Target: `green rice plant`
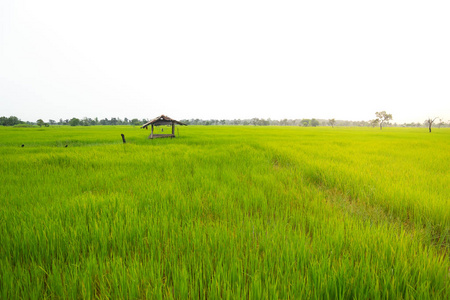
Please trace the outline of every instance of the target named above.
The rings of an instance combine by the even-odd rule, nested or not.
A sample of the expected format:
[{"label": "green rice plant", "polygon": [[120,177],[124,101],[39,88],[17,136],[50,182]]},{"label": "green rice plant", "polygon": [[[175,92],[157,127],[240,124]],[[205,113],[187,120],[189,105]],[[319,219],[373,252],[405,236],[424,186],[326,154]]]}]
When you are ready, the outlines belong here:
[{"label": "green rice plant", "polygon": [[[191,126],[181,128],[178,138],[147,140],[148,132],[136,127],[96,126],[94,127],[0,128],[0,180],[2,187],[0,206],[0,293],[1,299],[16,298],[328,298],[448,298],[450,289],[449,234],[449,130],[441,129],[429,136],[418,129],[390,129],[381,131],[364,128],[325,128],[226,126]],[[122,144],[120,133],[126,134],[127,144]]]}]

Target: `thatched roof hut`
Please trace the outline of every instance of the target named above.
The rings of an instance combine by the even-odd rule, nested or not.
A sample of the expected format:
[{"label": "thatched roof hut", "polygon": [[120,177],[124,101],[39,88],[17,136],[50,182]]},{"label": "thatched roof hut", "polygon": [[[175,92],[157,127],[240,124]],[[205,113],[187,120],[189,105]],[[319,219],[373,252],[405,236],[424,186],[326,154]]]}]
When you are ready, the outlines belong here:
[{"label": "thatched roof hut", "polygon": [[[158,138],[171,137],[171,138],[175,137],[175,124],[188,126],[185,124],[179,121],[172,119],[171,118],[164,115],[162,115],[144,124],[141,128],[145,128],[148,129],[148,126],[151,125],[151,135],[147,138],[151,139]],[[170,134],[154,134],[154,126],[165,126],[172,126],[172,133]]]}]

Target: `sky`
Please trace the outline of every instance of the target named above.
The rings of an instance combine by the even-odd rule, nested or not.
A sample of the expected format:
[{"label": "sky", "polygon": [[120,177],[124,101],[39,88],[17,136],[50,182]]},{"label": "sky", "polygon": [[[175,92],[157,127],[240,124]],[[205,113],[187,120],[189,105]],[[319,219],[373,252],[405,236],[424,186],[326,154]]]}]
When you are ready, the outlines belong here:
[{"label": "sky", "polygon": [[25,121],[79,118],[152,118],[164,114],[176,119],[247,119],[251,118],[292,119],[311,118],[349,120],[369,120],[375,118],[375,112],[384,110],[393,115],[393,123],[422,122],[429,117],[439,117],[446,121],[450,119],[450,1],[398,1],[394,0],[356,1],[263,1],[230,0],[222,1],[149,1],[79,0],[75,1],[47,0],[0,0],[0,116],[16,116]]}]

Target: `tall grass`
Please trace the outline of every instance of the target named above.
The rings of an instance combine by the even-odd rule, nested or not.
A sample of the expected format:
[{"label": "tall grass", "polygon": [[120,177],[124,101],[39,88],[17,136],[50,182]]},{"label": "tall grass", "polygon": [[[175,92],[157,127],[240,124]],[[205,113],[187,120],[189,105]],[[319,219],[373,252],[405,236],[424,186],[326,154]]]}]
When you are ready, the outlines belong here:
[{"label": "tall grass", "polygon": [[[130,127],[97,126],[85,128],[0,128],[0,181],[2,185],[0,208],[0,298],[220,298],[448,298],[450,293],[449,228],[449,195],[450,130],[442,129],[429,134],[417,129],[388,129],[383,131],[357,128],[237,127],[180,127],[180,138],[147,140],[148,131]],[[125,133],[127,144],[122,144],[120,133]]]}]

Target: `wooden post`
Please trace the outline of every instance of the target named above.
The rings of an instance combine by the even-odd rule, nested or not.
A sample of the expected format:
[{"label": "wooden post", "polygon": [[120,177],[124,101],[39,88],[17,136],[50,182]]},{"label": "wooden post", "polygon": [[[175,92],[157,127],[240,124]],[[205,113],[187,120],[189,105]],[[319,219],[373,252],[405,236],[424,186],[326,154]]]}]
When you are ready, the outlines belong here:
[{"label": "wooden post", "polygon": [[176,136],[174,135],[175,129],[175,124],[176,123],[172,122],[172,137]]},{"label": "wooden post", "polygon": [[125,134],[121,134],[123,142],[124,145],[126,142],[124,135]]},{"label": "wooden post", "polygon": [[153,127],[153,123],[151,126],[151,139],[153,139],[153,132],[154,128]]}]

